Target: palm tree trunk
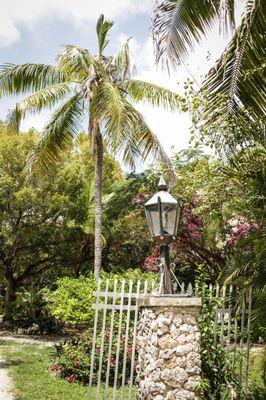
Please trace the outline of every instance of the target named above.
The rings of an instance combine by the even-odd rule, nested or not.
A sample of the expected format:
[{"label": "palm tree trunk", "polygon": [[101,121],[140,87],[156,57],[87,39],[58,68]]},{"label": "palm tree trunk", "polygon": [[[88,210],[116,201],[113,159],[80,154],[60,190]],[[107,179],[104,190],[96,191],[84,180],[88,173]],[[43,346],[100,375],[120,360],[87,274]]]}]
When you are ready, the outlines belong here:
[{"label": "palm tree trunk", "polygon": [[93,126],[93,136],[95,140],[95,166],[94,185],[95,207],[95,227],[94,266],[94,272],[95,278],[99,278],[100,274],[102,259],[102,181],[103,159],[103,149],[102,136],[99,129],[99,126],[96,122]]}]

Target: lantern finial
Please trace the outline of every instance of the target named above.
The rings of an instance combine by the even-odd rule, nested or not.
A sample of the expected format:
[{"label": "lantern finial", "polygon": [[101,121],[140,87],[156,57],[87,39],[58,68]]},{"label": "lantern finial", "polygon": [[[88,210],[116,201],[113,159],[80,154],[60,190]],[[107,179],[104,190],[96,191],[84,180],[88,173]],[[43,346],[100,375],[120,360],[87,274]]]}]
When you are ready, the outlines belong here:
[{"label": "lantern finial", "polygon": [[168,185],[167,185],[165,180],[162,174],[159,181],[158,188],[160,190],[167,191],[168,189]]}]

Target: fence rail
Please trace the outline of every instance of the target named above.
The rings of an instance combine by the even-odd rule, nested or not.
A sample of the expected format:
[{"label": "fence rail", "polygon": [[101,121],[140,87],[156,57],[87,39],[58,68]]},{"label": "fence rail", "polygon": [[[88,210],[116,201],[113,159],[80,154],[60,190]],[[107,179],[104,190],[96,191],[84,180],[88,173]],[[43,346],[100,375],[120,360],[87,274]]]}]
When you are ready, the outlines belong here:
[{"label": "fence rail", "polygon": [[[89,399],[95,399],[91,394],[92,388],[96,389],[96,399],[132,399],[136,397],[134,387],[138,348],[137,339],[137,333],[139,317],[139,300],[141,295],[150,293],[159,294],[160,282],[149,282],[117,280],[111,281],[107,280],[106,282],[99,281],[97,289],[94,294],[95,298],[95,314],[89,383]],[[248,387],[250,339],[251,310],[252,304],[252,294],[251,290],[247,293],[243,294],[238,287],[231,285],[209,285],[201,286],[189,284],[179,283],[175,288],[176,295],[183,296],[202,296],[204,302],[214,301],[215,309],[213,324],[214,328],[214,343],[221,343],[231,355],[232,362],[239,371],[239,384],[242,388],[244,398]]]}]

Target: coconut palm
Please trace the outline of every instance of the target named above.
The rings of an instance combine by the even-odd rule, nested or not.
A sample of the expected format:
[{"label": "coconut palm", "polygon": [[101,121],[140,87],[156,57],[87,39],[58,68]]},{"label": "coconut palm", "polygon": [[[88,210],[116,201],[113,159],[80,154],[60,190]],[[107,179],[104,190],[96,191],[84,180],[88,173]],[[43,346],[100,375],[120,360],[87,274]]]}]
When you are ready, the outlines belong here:
[{"label": "coconut palm", "polygon": [[[265,102],[266,87],[264,78],[265,70],[265,56],[266,2],[262,0],[246,0],[246,9],[239,26],[235,31],[235,12],[236,0],[165,0],[160,2],[154,12],[153,31],[154,42],[157,50],[157,60],[177,68],[179,64],[193,49],[195,44],[200,42],[218,19],[226,31],[234,30],[232,37],[223,53],[214,66],[209,72],[205,78],[202,89],[208,93],[208,100],[203,113],[203,118],[208,125],[231,114],[241,106],[248,108],[252,118],[265,116],[266,107]],[[227,101],[221,101],[221,94]]]},{"label": "coconut palm", "polygon": [[105,146],[119,157],[127,166],[134,167],[137,159],[145,160],[149,156],[159,157],[163,162],[170,162],[156,136],[147,125],[143,117],[130,101],[137,102],[141,101],[148,102],[155,106],[163,106],[168,109],[176,110],[179,104],[180,97],[172,92],[153,84],[131,78],[134,71],[127,41],[115,56],[107,56],[103,54],[108,42],[107,34],[114,23],[105,20],[102,14],[97,23],[98,53],[95,57],[86,49],[71,45],[66,46],[57,56],[58,65],[30,64],[17,65],[7,64],[0,68],[0,96],[23,94],[31,94],[16,105],[8,116],[8,121],[13,127],[18,128],[22,119],[29,113],[35,113],[58,105],[49,121],[44,128],[40,142],[30,158],[29,164],[31,168],[47,168],[60,157],[63,151],[69,147],[75,137],[83,128],[84,121],[88,120],[88,130],[91,146],[91,152],[95,160],[94,190],[95,198],[95,260],[94,269],[96,278],[100,275],[102,247],[102,176],[103,154]]}]

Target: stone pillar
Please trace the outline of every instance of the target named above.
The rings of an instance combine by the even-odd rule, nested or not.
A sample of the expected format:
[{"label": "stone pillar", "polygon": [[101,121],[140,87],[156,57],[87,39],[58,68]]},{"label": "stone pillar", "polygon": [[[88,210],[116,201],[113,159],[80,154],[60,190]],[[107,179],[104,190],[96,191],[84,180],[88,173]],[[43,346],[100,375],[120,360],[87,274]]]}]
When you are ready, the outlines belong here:
[{"label": "stone pillar", "polygon": [[201,369],[200,350],[200,337],[199,328],[197,322],[197,317],[201,304],[201,298],[176,297],[169,295],[162,295],[158,296],[150,295],[144,295],[140,302],[141,308],[141,317],[139,325],[138,337],[139,345],[139,361],[137,382],[138,386],[137,397],[138,400],[199,400],[200,396],[196,388],[200,380]]}]

